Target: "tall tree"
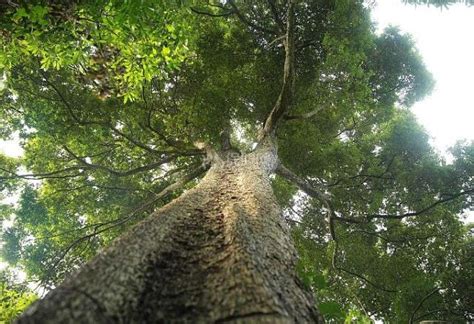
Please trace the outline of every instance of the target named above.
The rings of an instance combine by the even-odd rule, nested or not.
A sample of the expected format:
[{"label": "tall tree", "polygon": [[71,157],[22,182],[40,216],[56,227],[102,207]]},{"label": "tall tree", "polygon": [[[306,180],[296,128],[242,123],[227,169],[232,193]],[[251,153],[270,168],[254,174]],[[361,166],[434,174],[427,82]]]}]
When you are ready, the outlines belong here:
[{"label": "tall tree", "polygon": [[[5,76],[1,105],[2,137],[18,133],[26,153],[22,159],[2,158],[0,189],[10,193],[23,187],[18,209],[4,208],[3,215],[15,214],[13,224],[4,230],[4,258],[23,269],[47,288],[56,287],[21,316],[19,322],[161,322],[240,322],[322,322],[313,297],[328,320],[375,317],[414,321],[427,315],[469,317],[468,305],[445,302],[458,298],[460,278],[466,269],[466,231],[456,216],[472,202],[472,145],[458,145],[454,163],[446,165],[428,144],[428,138],[407,108],[432,90],[432,80],[409,36],[392,27],[376,36],[370,22],[369,11],[362,1],[229,1],[165,2],[161,3],[116,1],[40,1],[21,5],[8,1],[0,25],[3,36],[0,64]],[[457,271],[442,272],[447,263]],[[298,263],[294,241],[302,257]],[[63,281],[67,272],[81,268]],[[24,185],[29,180],[40,180],[32,185]],[[420,240],[430,242],[421,248]]]}]

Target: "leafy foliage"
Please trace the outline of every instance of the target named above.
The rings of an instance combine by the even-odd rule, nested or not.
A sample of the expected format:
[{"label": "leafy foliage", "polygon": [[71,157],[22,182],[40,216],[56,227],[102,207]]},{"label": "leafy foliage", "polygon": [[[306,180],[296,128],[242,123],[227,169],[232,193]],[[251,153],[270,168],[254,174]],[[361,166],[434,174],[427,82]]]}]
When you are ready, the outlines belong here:
[{"label": "leafy foliage", "polygon": [[54,4],[46,5],[31,3],[8,12],[1,25],[4,35],[1,46],[5,49],[0,56],[0,69],[12,69],[18,57],[26,56],[38,62],[43,70],[57,70],[68,67],[73,69],[74,76],[93,88],[104,98],[114,94],[123,97],[125,102],[139,98],[144,80],[149,82],[154,78],[164,78],[185,59],[189,50],[187,37],[191,35],[187,21],[180,16],[179,6],[164,6],[158,2],[152,1],[142,2],[140,6],[133,2],[123,1],[85,1],[78,4]]},{"label": "leafy foliage", "polygon": [[[29,280],[40,281],[44,288],[52,287],[136,222],[181,193],[184,188],[160,195],[166,187],[203,163],[204,152],[193,145],[202,141],[219,148],[223,133],[232,128],[232,145],[243,151],[250,151],[258,138],[258,132],[278,96],[283,81],[281,71],[285,55],[281,36],[286,6],[285,1],[198,1],[194,2],[118,1],[33,1],[21,6],[8,7],[0,20],[1,43],[0,68],[5,77],[0,99],[0,136],[5,139],[18,134],[26,154],[19,159],[0,156],[0,189],[5,195],[21,194],[18,206],[2,206],[2,258],[27,273]],[[429,138],[408,108],[429,94],[434,84],[411,38],[392,26],[377,36],[370,21],[370,10],[360,1],[300,1],[296,7],[296,64],[293,105],[276,132],[280,160],[299,176],[329,195],[336,215],[333,238],[325,216],[328,210],[323,202],[305,196],[280,176],[274,179],[274,191],[287,216],[301,259],[298,269],[304,283],[316,292],[320,309],[329,322],[366,323],[375,318],[396,322],[434,318],[453,320],[472,319],[472,308],[466,287],[472,280],[472,229],[463,225],[458,216],[472,205],[473,143],[460,143],[452,150],[454,161],[448,164],[429,146]],[[6,288],[13,299],[30,300],[29,295],[18,294]]]},{"label": "leafy foliage", "polygon": [[15,319],[19,315],[34,301],[37,299],[37,296],[26,288],[27,287],[13,283],[13,279],[14,280],[10,274],[4,271],[1,272],[0,287],[0,323],[9,323]]}]

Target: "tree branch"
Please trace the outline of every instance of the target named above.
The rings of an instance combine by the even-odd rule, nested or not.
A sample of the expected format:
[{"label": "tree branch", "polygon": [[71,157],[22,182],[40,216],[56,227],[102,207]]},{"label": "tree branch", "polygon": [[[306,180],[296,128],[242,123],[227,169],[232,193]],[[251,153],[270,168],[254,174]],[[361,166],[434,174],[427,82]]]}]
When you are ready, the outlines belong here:
[{"label": "tree branch", "polygon": [[62,173],[66,173],[74,170],[75,171],[84,169],[78,166],[71,167],[60,170],[45,173],[29,174],[18,174],[10,170],[5,169],[0,167],[0,170],[12,175],[10,176],[0,176],[0,180],[17,179],[19,178],[27,180],[36,180],[54,178],[69,178],[73,177],[82,176],[82,173],[77,173],[65,175],[59,175]]},{"label": "tree branch", "polygon": [[[414,319],[414,321],[418,321],[429,315],[431,315],[437,313],[453,313],[444,309],[436,309],[434,310],[433,310],[426,312]],[[454,313],[457,315],[459,314]]]},{"label": "tree branch", "polygon": [[232,8],[234,10],[233,11],[242,22],[252,28],[258,31],[265,33],[273,34],[277,34],[274,30],[268,29],[262,26],[258,25],[247,18],[238,8],[234,0],[228,0],[228,2]]},{"label": "tree branch", "polygon": [[461,196],[470,194],[474,193],[474,189],[469,189],[455,194],[449,195],[447,198],[438,200],[432,204],[418,211],[401,214],[372,214],[360,219],[352,217],[343,217],[335,216],[332,218],[336,221],[355,224],[364,224],[368,223],[374,219],[402,219],[408,217],[413,217],[418,216],[427,212],[439,205],[453,200]]},{"label": "tree branch", "polygon": [[[379,174],[366,174],[361,172],[355,175],[346,178],[342,178],[338,179],[332,183],[326,185],[329,187],[337,186],[343,181],[349,180],[353,180],[359,178],[364,178],[358,184],[362,184],[366,182],[370,178],[386,180],[395,180],[394,178],[389,176],[384,176],[389,172],[391,167],[395,161],[396,155],[393,155],[384,170]],[[383,162],[382,160],[379,164],[379,167]],[[340,133],[336,136],[338,136],[342,133]],[[346,128],[344,131],[347,130]]]},{"label": "tree branch", "polygon": [[69,102],[68,102],[63,94],[55,84],[49,80],[48,75],[40,68],[39,70],[41,75],[48,85],[52,88],[59,98],[60,100],[66,108],[68,112],[72,118],[76,123],[81,125],[94,124],[100,124],[100,122],[87,122],[80,119],[74,112]]},{"label": "tree branch", "polygon": [[334,226],[334,222],[335,214],[329,199],[329,196],[313,186],[309,184],[280,163],[279,163],[276,170],[277,174],[285,178],[296,185],[300,189],[311,197],[315,198],[322,202],[328,211],[328,217],[327,217],[329,228],[330,233],[333,240],[335,241],[337,240],[335,231]]},{"label": "tree branch", "polygon": [[375,218],[384,219],[402,219],[408,217],[412,217],[420,215],[429,211],[434,208],[438,205],[451,201],[461,196],[470,194],[474,193],[474,188],[468,190],[462,191],[455,194],[451,194],[446,198],[438,200],[432,204],[418,211],[401,214],[372,214],[367,216],[367,220],[370,221]]},{"label": "tree branch", "polygon": [[227,12],[219,13],[214,13],[206,11],[193,7],[191,7],[190,10],[195,13],[212,17],[226,17],[231,15],[235,13],[236,12],[232,10]]},{"label": "tree branch", "polygon": [[[145,124],[139,123],[140,127],[145,130],[149,130],[155,134],[164,142],[169,146],[173,147],[179,151],[184,150],[188,150],[186,143],[168,137],[159,130],[152,125],[152,116],[154,109],[152,105],[149,105],[145,92],[145,87],[146,86],[142,85],[142,99],[144,103],[144,107],[146,111]],[[204,154],[204,152],[200,152],[196,154]],[[173,88],[176,89],[176,86]]]},{"label": "tree branch", "polygon": [[339,245],[338,247],[338,241],[335,241],[335,246],[332,257],[332,265],[334,269],[345,272],[350,275],[356,277],[360,279],[371,286],[379,290],[391,293],[395,293],[399,291],[396,290],[386,288],[378,285],[373,282],[365,277],[361,275],[337,265],[337,257]]},{"label": "tree branch", "polygon": [[280,162],[276,169],[276,173],[289,181],[293,183],[300,189],[308,195],[321,201],[325,201],[329,199],[329,196],[313,186],[308,183],[283,165]]},{"label": "tree branch", "polygon": [[[156,150],[141,142],[129,135],[123,132],[112,125],[107,121],[91,120],[83,120],[76,115],[71,104],[68,101],[64,95],[60,90],[54,83],[50,81],[46,73],[45,73],[40,70],[40,72],[47,84],[52,88],[59,98],[59,101],[62,102],[69,114],[76,123],[82,126],[95,125],[101,126],[109,129],[117,135],[125,139],[134,145],[152,154],[157,155],[169,153],[168,151]],[[158,133],[151,127],[149,128],[156,133]],[[147,104],[146,101],[145,99],[145,104]]]},{"label": "tree branch", "polygon": [[[155,204],[159,200],[163,198],[172,192],[182,187],[186,184],[207,171],[209,167],[201,164],[201,166],[164,188],[158,193],[152,196],[153,197],[142,203],[127,215],[128,216],[117,218],[117,219],[101,223],[87,225],[77,230],[82,230],[90,228],[93,228],[93,232],[74,240],[59,256],[56,262],[46,271],[46,276],[40,281],[44,282],[57,267],[61,261],[65,258],[68,253],[82,242],[90,239],[108,230],[123,224],[130,220],[139,213],[144,211]],[[65,235],[74,231],[66,231],[55,236]]]},{"label": "tree branch", "polygon": [[333,217],[335,221],[338,221],[346,223],[355,224],[363,224],[368,223],[364,220],[361,220],[350,217],[344,217],[337,216]]},{"label": "tree branch", "polygon": [[424,302],[441,289],[442,288],[436,288],[420,300],[420,301],[417,306],[412,313],[409,320],[409,324],[413,324],[414,322],[414,318],[416,314],[423,304]]},{"label": "tree branch", "polygon": [[107,167],[102,165],[95,164],[89,163],[83,159],[82,159],[72,152],[67,146],[63,146],[64,150],[65,150],[74,158],[88,169],[105,171],[116,177],[125,177],[133,175],[138,173],[152,170],[156,168],[177,158],[180,155],[171,155],[163,157],[162,159],[153,163],[125,171],[118,171]]},{"label": "tree branch", "polygon": [[285,58],[283,76],[283,84],[278,98],[273,108],[265,121],[263,128],[262,137],[273,134],[279,121],[288,110],[292,102],[294,89],[295,73],[295,47],[294,45],[295,29],[294,0],[289,0],[287,17],[286,36],[284,41],[285,53]]},{"label": "tree branch", "polygon": [[152,154],[162,154],[166,152],[162,151],[155,150],[144,144],[138,141],[129,135],[126,134],[121,131],[115,127],[111,125],[109,125],[109,128],[116,134],[126,139],[133,144]]},{"label": "tree branch", "polygon": [[386,237],[382,235],[378,232],[374,232],[368,231],[361,229],[357,229],[353,231],[348,232],[351,234],[361,233],[365,234],[379,238],[384,241],[390,243],[405,243],[417,240],[419,241],[426,242],[427,239],[432,238],[439,237],[435,235],[421,236],[423,237],[413,236],[408,236],[404,233],[403,238],[397,239]]},{"label": "tree branch", "polygon": [[275,0],[267,0],[267,2],[269,6],[275,21],[280,31],[284,31],[285,26],[283,21],[282,21],[277,9],[276,5]]}]

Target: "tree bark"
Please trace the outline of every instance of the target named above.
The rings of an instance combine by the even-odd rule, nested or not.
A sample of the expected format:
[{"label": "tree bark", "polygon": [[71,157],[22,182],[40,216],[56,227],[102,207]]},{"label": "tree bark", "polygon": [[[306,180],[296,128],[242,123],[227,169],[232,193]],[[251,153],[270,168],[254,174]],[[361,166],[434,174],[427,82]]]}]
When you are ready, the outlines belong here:
[{"label": "tree bark", "polygon": [[271,145],[263,145],[251,154],[216,161],[198,184],[136,226],[89,262],[77,273],[33,305],[23,314],[17,323],[137,323],[318,323],[323,322],[316,310],[313,298],[299,283],[295,270],[297,258],[287,226],[282,217],[280,209],[273,195],[269,176],[276,169],[277,161],[276,149]]}]

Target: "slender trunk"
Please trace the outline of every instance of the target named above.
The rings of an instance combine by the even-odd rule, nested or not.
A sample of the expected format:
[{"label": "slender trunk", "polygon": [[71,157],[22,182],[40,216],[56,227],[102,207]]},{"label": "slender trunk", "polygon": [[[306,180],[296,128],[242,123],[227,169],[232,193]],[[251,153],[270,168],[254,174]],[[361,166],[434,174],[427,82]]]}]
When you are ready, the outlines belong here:
[{"label": "slender trunk", "polygon": [[197,186],[173,201],[133,228],[90,262],[76,274],[35,304],[19,319],[18,323],[101,323],[120,322],[173,323],[178,322],[207,323],[211,322],[308,323],[320,322],[311,295],[301,287],[295,273],[296,254],[288,230],[272,192],[269,176],[276,166],[276,153],[272,147],[263,147],[253,153],[215,164]]}]

